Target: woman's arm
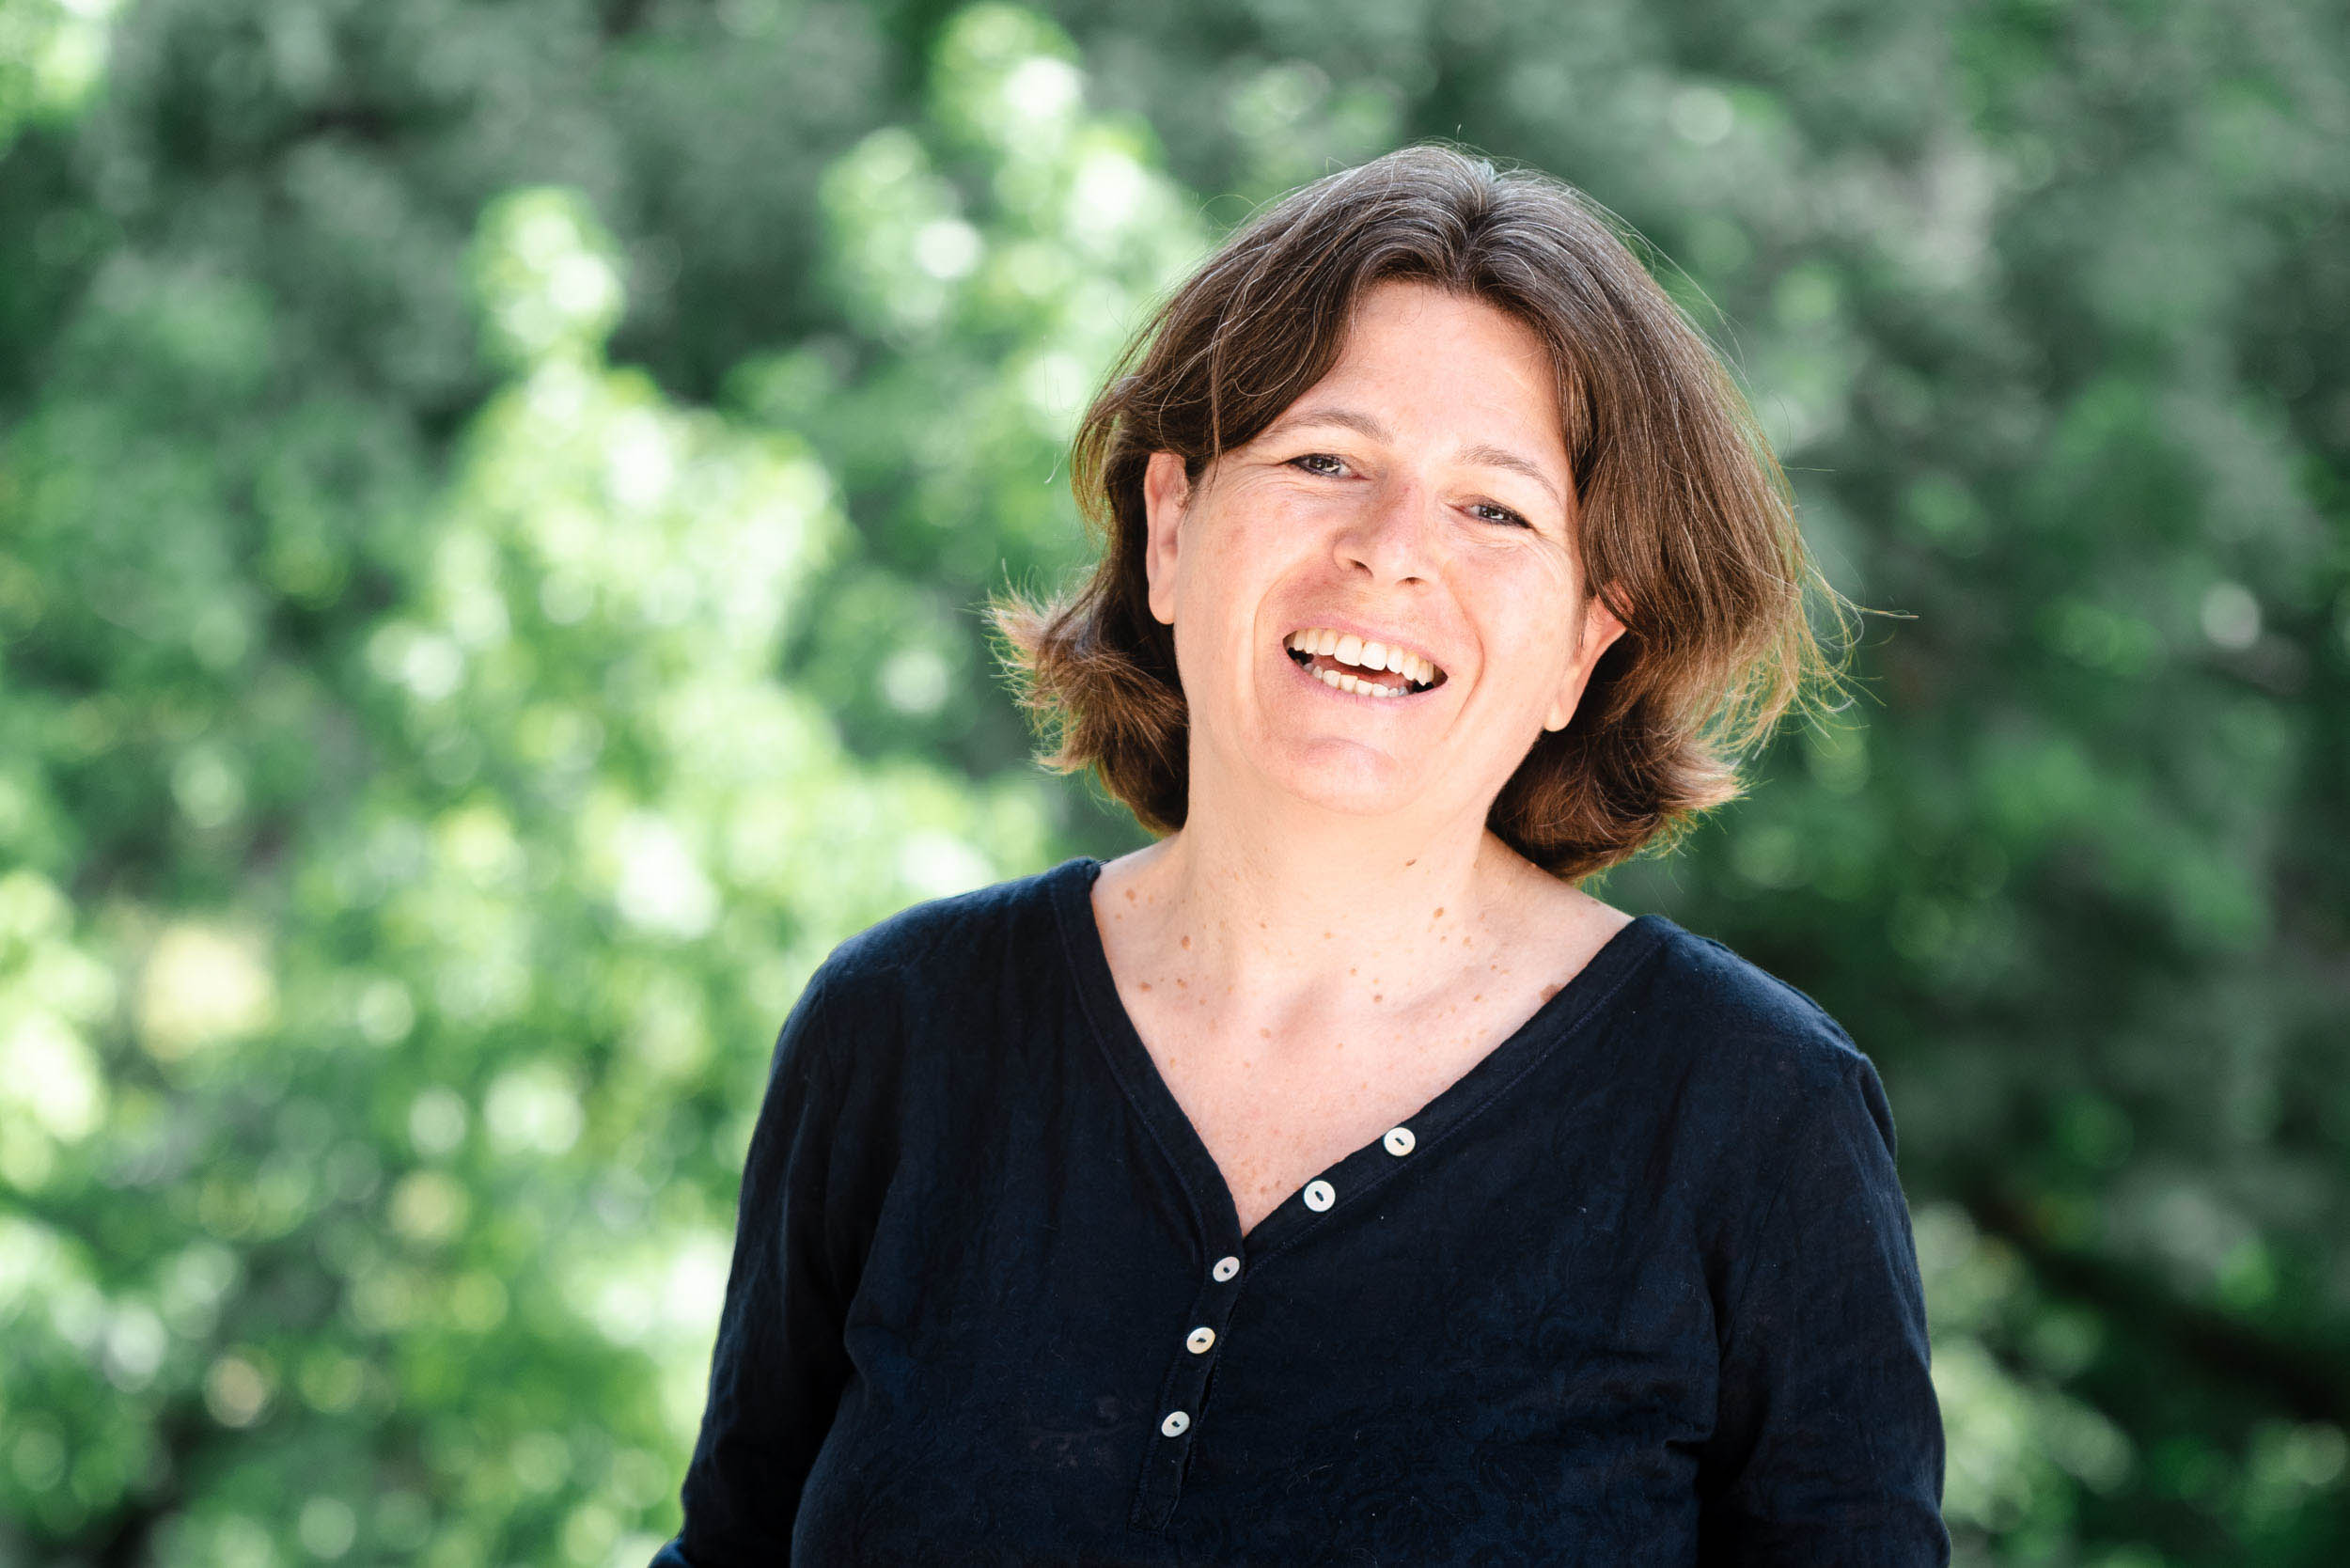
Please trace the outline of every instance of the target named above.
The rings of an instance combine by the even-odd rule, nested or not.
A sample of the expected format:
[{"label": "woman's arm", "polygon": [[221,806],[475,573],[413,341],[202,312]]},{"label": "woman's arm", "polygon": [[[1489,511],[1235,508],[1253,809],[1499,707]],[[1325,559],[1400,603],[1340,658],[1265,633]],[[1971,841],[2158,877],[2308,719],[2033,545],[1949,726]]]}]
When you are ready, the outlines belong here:
[{"label": "woman's arm", "polygon": [[1718,1421],[1702,1464],[1701,1564],[1943,1568],[1951,1547],[1940,1515],[1945,1452],[1939,1408],[1930,1376],[1926,1314],[1907,1209],[1896,1172],[1894,1127],[1879,1077],[1865,1056],[1854,1056],[1829,1090],[1812,1097],[1786,1133],[1784,1178],[1766,1205],[1723,1345]]},{"label": "woman's arm", "polygon": [[849,1369],[841,1339],[846,1286],[826,1239],[826,1194],[838,1113],[821,969],[784,1022],[745,1162],[732,1262],[714,1348],[705,1412],[682,1489],[683,1529],[656,1555],[651,1568],[772,1568],[787,1560],[802,1487],[837,1409]]}]

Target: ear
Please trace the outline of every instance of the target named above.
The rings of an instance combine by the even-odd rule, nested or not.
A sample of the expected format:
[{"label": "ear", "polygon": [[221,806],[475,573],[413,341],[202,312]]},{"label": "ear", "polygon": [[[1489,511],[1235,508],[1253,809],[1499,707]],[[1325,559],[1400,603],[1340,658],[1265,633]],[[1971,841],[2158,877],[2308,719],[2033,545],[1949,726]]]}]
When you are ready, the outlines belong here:
[{"label": "ear", "polygon": [[1180,523],[1192,495],[1183,458],[1169,451],[1155,451],[1149,457],[1142,486],[1146,515],[1144,558],[1150,609],[1154,618],[1167,625],[1174,624],[1176,567]]},{"label": "ear", "polygon": [[1543,724],[1546,731],[1562,730],[1573,718],[1594,666],[1608,648],[1626,629],[1600,594],[1592,593],[1585,604],[1580,645],[1561,684],[1558,698]]}]

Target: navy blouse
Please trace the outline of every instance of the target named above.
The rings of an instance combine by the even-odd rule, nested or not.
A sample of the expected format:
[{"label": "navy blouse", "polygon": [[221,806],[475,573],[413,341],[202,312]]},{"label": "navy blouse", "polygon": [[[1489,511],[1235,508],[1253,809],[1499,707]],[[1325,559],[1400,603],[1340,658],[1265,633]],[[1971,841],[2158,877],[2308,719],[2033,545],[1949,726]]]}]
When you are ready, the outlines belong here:
[{"label": "navy blouse", "polygon": [[1083,855],[1039,873],[913,906],[838,946],[784,1023],[748,1155],[704,1419],[682,1489],[684,1522],[653,1568],[946,1564],[1663,1564],[1944,1565],[1950,1548],[1939,1512],[1945,1456],[1919,1277],[1880,1077],[1843,1030],[1803,993],[1661,915],[1637,917],[1527,1022],[1414,1116],[1326,1168],[1243,1237],[1228,1187],[1122,1009],[1089,901],[1102,862]]}]

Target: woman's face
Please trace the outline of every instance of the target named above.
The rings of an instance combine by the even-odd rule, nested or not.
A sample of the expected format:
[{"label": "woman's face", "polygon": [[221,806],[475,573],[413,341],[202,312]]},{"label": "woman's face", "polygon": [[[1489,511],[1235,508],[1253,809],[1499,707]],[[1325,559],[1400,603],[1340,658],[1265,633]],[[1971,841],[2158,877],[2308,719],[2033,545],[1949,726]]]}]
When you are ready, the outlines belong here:
[{"label": "woman's face", "polygon": [[[1145,478],[1151,610],[1173,628],[1179,670],[1190,713],[1195,792],[1204,771],[1231,770],[1343,812],[1482,813],[1543,731],[1569,722],[1595,661],[1623,628],[1602,604],[1587,601],[1574,549],[1577,513],[1548,355],[1530,329],[1496,307],[1417,283],[1388,281],[1363,292],[1338,363],[1254,441],[1226,452],[1191,488],[1176,454],[1153,453]],[[1425,657],[1440,671],[1431,687],[1396,696],[1362,695],[1325,683],[1288,646],[1298,633],[1323,627]],[[1324,654],[1310,663],[1334,673],[1350,667]]]}]

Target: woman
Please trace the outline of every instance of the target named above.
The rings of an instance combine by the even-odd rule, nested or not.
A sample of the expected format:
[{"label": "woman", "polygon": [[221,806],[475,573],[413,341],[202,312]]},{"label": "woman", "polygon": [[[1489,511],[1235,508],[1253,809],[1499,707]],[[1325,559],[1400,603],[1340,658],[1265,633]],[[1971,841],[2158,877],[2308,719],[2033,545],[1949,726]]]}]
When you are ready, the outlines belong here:
[{"label": "woman", "polygon": [[1574,886],[1736,792],[1726,752],[1766,729],[1824,668],[1804,622],[1808,566],[1778,472],[1715,357],[1603,221],[1557,181],[1418,146],[1301,189],[1230,241],[1166,304],[1084,420],[1073,472],[1106,548],[1085,589],[1059,607],[998,606],[1035,705],[1063,721],[1056,767],[1091,766],[1160,839],[1107,865],[1089,858],[904,911],[838,947],[787,1020],[746,1166],[739,1232],[682,1531],[659,1564],[1944,1563],[1941,1433],[1889,1110],[1872,1063],[1808,996],[1660,915],[1628,916]]}]

